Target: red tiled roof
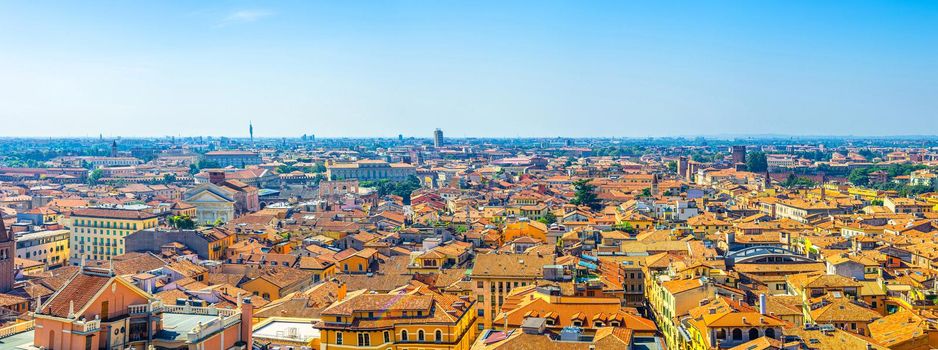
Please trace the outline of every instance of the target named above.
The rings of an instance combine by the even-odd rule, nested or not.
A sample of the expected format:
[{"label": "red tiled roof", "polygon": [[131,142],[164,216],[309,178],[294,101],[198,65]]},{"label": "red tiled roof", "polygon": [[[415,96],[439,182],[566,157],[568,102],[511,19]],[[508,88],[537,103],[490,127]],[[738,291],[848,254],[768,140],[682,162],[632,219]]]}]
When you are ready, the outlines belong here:
[{"label": "red tiled roof", "polygon": [[105,287],[111,278],[107,277],[90,275],[79,273],[61,290],[46,304],[41,313],[63,318],[68,316],[70,302],[74,302],[74,311],[77,313],[96,295],[98,291]]}]

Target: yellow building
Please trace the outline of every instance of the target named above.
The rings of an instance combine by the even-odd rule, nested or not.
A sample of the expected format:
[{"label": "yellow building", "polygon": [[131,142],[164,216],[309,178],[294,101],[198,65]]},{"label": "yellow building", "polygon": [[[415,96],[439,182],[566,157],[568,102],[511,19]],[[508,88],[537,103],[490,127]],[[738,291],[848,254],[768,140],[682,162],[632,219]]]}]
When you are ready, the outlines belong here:
[{"label": "yellow building", "polygon": [[701,306],[689,310],[689,316],[683,323],[690,339],[690,344],[686,347],[693,350],[704,350],[734,347],[759,338],[764,337],[781,340],[785,322],[771,315],[763,314],[748,305],[722,297],[700,300]]},{"label": "yellow building", "polygon": [[41,262],[50,267],[58,266],[66,264],[69,259],[69,244],[70,230],[52,230],[50,231],[44,231],[27,233],[17,237],[16,242],[16,258],[23,259],[27,259]]},{"label": "yellow building", "polygon": [[290,268],[278,267],[276,268],[270,268],[261,275],[248,282],[244,282],[240,287],[256,296],[259,296],[266,300],[272,300],[279,299],[288,294],[306,289],[311,285],[313,280],[311,272]]},{"label": "yellow building", "polygon": [[722,232],[727,232],[733,228],[731,223],[717,218],[709,214],[705,214],[692,217],[687,220],[687,224],[694,232],[695,236],[700,237],[704,235],[714,234],[719,231]]},{"label": "yellow building", "polygon": [[462,350],[469,349],[476,336],[475,328],[476,318],[474,303],[467,298],[439,294],[429,291],[422,293],[416,291],[409,294],[358,294],[336,303],[321,312],[322,321],[316,324],[321,333],[320,339],[321,347],[335,350],[358,349],[445,349]]},{"label": "yellow building", "polygon": [[669,345],[669,349],[687,349],[689,344],[680,336],[680,317],[686,315],[694,307],[699,306],[699,302],[705,299],[711,294],[709,285],[702,280],[703,279],[685,279],[658,281],[649,284],[648,293],[648,301],[659,328]]},{"label": "yellow building", "polygon": [[118,255],[125,254],[124,237],[139,230],[157,227],[158,219],[156,215],[146,211],[138,210],[129,210],[98,208],[77,208],[71,213],[70,222],[72,234],[70,246],[71,264],[78,265],[82,259],[93,260],[106,260]]},{"label": "yellow building", "polygon": [[493,319],[501,309],[505,298],[513,288],[524,287],[536,283],[543,275],[543,266],[554,264],[554,255],[502,254],[483,254],[477,256],[471,273],[471,283],[474,287],[474,291],[477,298],[478,314],[481,318],[478,329],[493,328]]},{"label": "yellow building", "polygon": [[633,210],[623,210],[622,208],[618,208],[615,213],[616,219],[616,224],[619,225],[629,224],[637,230],[642,231],[652,229],[654,226],[654,220],[646,215],[637,212]]},{"label": "yellow building", "polygon": [[522,220],[515,222],[506,224],[506,225],[503,231],[503,242],[509,242],[521,236],[527,236],[543,242],[547,242],[547,236],[546,236],[548,229],[546,225],[540,222],[534,221],[528,221]]}]

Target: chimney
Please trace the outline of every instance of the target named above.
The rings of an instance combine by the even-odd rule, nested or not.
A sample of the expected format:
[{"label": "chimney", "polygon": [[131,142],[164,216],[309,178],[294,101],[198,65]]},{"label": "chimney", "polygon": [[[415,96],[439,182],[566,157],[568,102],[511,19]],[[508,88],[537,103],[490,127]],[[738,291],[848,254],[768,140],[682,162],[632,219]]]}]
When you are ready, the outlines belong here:
[{"label": "chimney", "polygon": [[212,170],[214,171],[209,171],[209,180],[212,184],[216,184],[216,185],[224,181],[225,181],[225,175],[224,171]]},{"label": "chimney", "polygon": [[767,298],[765,293],[763,293],[759,295],[759,310],[760,314],[765,315],[766,315],[766,311],[767,305],[766,307],[767,302]]},{"label": "chimney", "polygon": [[[250,347],[253,343],[253,312],[254,307],[252,303],[250,297],[245,297],[241,305],[241,339]],[[238,297],[240,298],[240,292]]]}]

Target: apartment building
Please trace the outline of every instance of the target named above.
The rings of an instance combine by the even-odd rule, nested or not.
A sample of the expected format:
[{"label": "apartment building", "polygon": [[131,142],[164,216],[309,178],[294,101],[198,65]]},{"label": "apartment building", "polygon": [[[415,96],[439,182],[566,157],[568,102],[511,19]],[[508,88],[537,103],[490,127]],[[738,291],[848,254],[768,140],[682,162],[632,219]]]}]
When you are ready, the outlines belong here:
[{"label": "apartment building", "polygon": [[490,329],[494,327],[493,320],[501,309],[504,299],[513,288],[524,287],[533,284],[543,277],[543,266],[554,264],[554,255],[516,254],[483,254],[477,256],[471,273],[472,286],[477,296],[477,312],[480,319],[479,329]]},{"label": "apartment building", "polygon": [[73,211],[70,220],[72,235],[70,244],[71,264],[76,265],[80,263],[82,259],[91,260],[106,260],[118,255],[125,253],[124,237],[137,231],[152,228],[158,226],[158,218],[155,214],[142,210],[134,210],[99,208],[78,208]]}]

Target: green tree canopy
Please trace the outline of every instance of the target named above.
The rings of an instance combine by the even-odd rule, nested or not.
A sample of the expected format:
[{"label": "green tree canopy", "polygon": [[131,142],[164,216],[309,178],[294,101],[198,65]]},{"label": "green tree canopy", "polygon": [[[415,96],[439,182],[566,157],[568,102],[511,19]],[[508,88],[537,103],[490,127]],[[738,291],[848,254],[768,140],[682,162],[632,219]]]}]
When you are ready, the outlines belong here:
[{"label": "green tree canopy", "polygon": [[583,179],[573,182],[575,193],[574,199],[570,203],[577,205],[582,205],[587,206],[594,210],[598,210],[601,206],[598,197],[595,192],[595,185],[589,184],[589,179]]},{"label": "green tree canopy", "polygon": [[748,157],[746,165],[748,171],[752,172],[761,173],[766,171],[768,167],[766,154],[763,152],[751,152]]}]

